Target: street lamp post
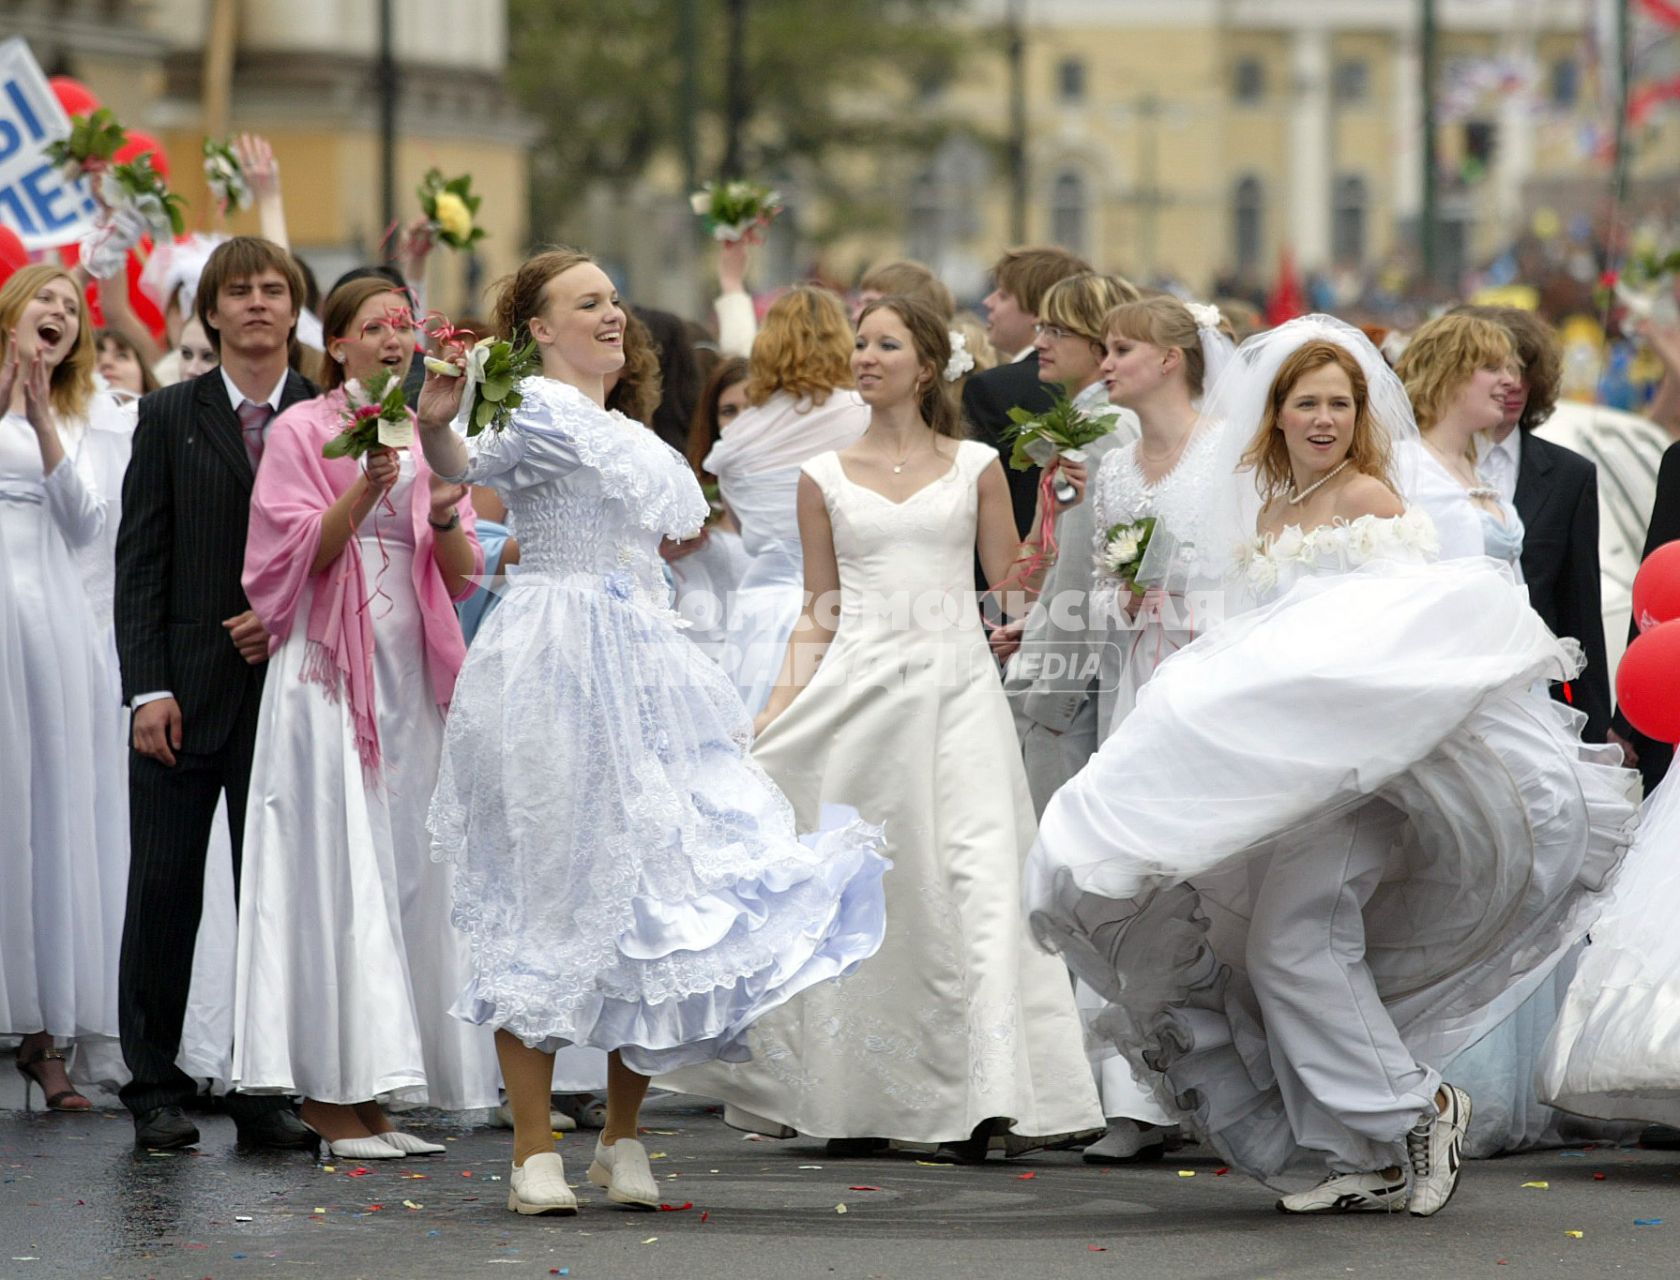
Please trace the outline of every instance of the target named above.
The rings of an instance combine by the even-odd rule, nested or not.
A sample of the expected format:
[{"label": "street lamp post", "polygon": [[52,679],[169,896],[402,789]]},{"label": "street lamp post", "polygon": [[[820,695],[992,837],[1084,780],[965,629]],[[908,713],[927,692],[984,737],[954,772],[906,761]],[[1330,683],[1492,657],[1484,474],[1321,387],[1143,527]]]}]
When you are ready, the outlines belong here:
[{"label": "street lamp post", "polygon": [[1009,0],[1004,33],[1009,82],[1009,117],[1008,162],[1010,186],[1010,236],[1012,243],[1021,244],[1026,240],[1028,184],[1026,149],[1025,45],[1023,12],[1025,0]]},{"label": "street lamp post", "polygon": [[387,261],[394,260],[397,249],[396,219],[396,118],[397,72],[394,54],[392,8],[392,0],[379,0],[379,36],[377,77],[379,102],[380,146],[381,220],[387,231],[384,242],[384,254]]},{"label": "street lamp post", "polygon": [[1439,267],[1437,234],[1438,192],[1435,85],[1437,80],[1438,42],[1435,0],[1420,0],[1420,69],[1422,196],[1419,223],[1419,242],[1425,279],[1431,283],[1436,281]]}]

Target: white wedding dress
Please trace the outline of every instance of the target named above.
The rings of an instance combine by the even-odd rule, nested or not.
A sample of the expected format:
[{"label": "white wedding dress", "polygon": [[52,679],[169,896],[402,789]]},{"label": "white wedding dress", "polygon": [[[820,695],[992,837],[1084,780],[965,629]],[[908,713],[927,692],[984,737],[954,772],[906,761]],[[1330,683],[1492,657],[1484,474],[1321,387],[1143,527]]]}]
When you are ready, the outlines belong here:
[{"label": "white wedding dress", "polygon": [[364,774],[346,699],[330,699],[319,683],[304,679],[311,654],[305,619],[321,576],[312,577],[296,612],[297,623],[268,663],[245,824],[238,930],[233,1085],[246,1092],[280,1092],[337,1104],[385,1098],[460,1111],[497,1105],[499,1076],[490,1032],[447,1016],[467,970],[466,943],[450,925],[450,873],[431,860],[425,820],[441,751],[445,723],[426,664],[420,601],[414,589],[413,453],[401,452],[399,480],[356,530],[373,624],[373,687],[381,755],[376,779]]},{"label": "white wedding dress", "polygon": [[511,424],[468,441],[468,470],[453,479],[491,486],[504,498],[522,559],[469,649],[456,685],[430,815],[434,855],[454,863],[454,924],[466,935],[472,963],[453,1012],[468,1022],[505,1029],[532,1047],[617,1049],[631,1069],[650,1075],[720,1056],[743,1058],[750,1023],[799,992],[846,972],[877,949],[883,929],[879,830],[852,816],[801,840],[792,808],[749,755],[752,723],[727,675],[686,638],[673,611],[658,549],[663,537],[692,537],[707,516],[707,504],[687,462],[653,433],[556,380],[528,378]]},{"label": "white wedding dress", "polygon": [[713,1065],[664,1078],[660,1085],[711,1097],[806,1135],[942,1143],[968,1139],[980,1123],[1005,1116],[1018,1136],[1040,1136],[1100,1128],[1103,1124],[1067,975],[1061,963],[1032,945],[1018,902],[1019,867],[1034,830],[1033,808],[997,666],[990,655],[972,587],[980,475],[998,456],[984,444],[963,440],[948,471],[900,504],[850,480],[835,452],[812,459],[803,469],[821,488],[832,525],[842,594],[836,636],[809,683],[761,736],[753,753],[792,801],[803,825],[834,803],[854,805],[884,826],[894,868],[887,877],[887,934],[879,952],[846,979],[813,990],[757,1023],[748,1037],[754,1060],[742,1066]]},{"label": "white wedding dress", "polygon": [[90,603],[78,555],[103,537],[109,510],[98,483],[100,450],[86,421],[58,422],[65,458],[45,477],[36,434],[23,416],[9,413],[0,418],[0,538],[8,584],[1,682],[23,703],[8,715],[8,760],[25,757],[31,797],[15,816],[8,811],[0,872],[0,1035],[47,1031],[61,1040],[104,1038],[101,1062],[115,1062],[118,955],[127,884],[126,768],[119,711],[107,650],[108,638]]},{"label": "white wedding dress", "polygon": [[[1248,554],[1247,584],[1266,604],[1214,628],[1164,663],[1116,732],[1046,810],[1024,886],[1033,930],[1111,1003],[1098,1025],[1138,1065],[1161,1072],[1161,1100],[1236,1167],[1286,1190],[1322,1177],[1326,1152],[1358,1169],[1394,1163],[1393,1145],[1428,1101],[1435,1067],[1522,1000],[1588,927],[1631,837],[1635,814],[1626,772],[1586,761],[1545,700],[1528,696],[1534,682],[1573,675],[1580,655],[1548,632],[1508,573],[1484,558],[1427,563],[1435,540],[1429,518],[1418,512],[1282,534]],[[1269,965],[1288,932],[1248,933],[1253,912],[1289,910],[1265,894],[1269,868],[1289,868],[1329,837],[1367,842],[1352,964],[1397,1031],[1408,1072],[1425,1067],[1370,1131],[1349,1131],[1342,1097],[1301,1098],[1312,1048],[1311,1011],[1290,1028],[1304,1042],[1275,1044],[1248,975],[1256,938]]]}]

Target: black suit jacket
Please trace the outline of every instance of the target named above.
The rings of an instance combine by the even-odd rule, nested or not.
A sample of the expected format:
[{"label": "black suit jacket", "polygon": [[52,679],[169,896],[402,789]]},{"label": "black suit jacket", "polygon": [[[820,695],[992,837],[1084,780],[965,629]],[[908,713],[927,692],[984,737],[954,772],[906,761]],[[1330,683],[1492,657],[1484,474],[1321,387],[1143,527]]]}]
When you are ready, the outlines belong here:
[{"label": "black suit jacket", "polygon": [[[1582,673],[1570,686],[1574,706],[1587,715],[1586,740],[1604,742],[1612,711],[1604,640],[1599,552],[1599,521],[1596,465],[1572,450],[1527,433],[1522,438],[1514,503],[1525,527],[1521,563],[1533,607],[1555,634],[1580,641],[1587,663]],[[1553,696],[1566,701],[1562,685],[1553,687]]]},{"label": "black suit jacket", "polygon": [[[1658,547],[1680,538],[1680,442],[1666,448],[1660,464],[1655,497],[1642,558],[1650,556]],[[1661,782],[1673,761],[1674,744],[1660,743],[1636,732],[1618,710],[1613,720],[1617,731],[1632,742],[1639,756],[1639,766],[1648,796]],[[1629,644],[1639,635],[1637,619],[1630,624]]]},{"label": "black suit jacket", "polygon": [[[250,608],[241,584],[253,473],[219,369],[166,388],[141,398],[130,463],[124,479],[122,517],[117,537],[114,617],[124,699],[168,689],[183,710],[183,751],[198,754],[214,752],[224,745],[246,692],[261,684],[266,664],[249,665],[239,656],[222,622]],[[289,372],[280,404],[282,409],[319,393],[311,381]]]},{"label": "black suit jacket", "polygon": [[1039,414],[1053,407],[1054,393],[1038,379],[1038,355],[1034,352],[1023,359],[973,375],[964,386],[962,407],[974,438],[985,442],[999,451],[1010,488],[1018,532],[1023,536],[1030,530],[1036,510],[1040,472],[1036,466],[1023,471],[1011,470],[1008,464],[1012,446],[1006,442],[1004,431],[1010,424],[1007,411],[1018,406]]}]

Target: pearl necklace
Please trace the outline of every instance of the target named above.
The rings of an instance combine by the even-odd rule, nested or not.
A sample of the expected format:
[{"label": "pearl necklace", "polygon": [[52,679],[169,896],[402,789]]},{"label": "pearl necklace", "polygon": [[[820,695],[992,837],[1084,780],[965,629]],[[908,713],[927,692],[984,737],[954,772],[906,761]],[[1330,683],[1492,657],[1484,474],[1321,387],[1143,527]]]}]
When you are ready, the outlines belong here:
[{"label": "pearl necklace", "polygon": [[1325,475],[1302,491],[1298,493],[1294,492],[1293,486],[1287,499],[1288,505],[1298,505],[1347,467],[1352,459],[1345,459]]}]

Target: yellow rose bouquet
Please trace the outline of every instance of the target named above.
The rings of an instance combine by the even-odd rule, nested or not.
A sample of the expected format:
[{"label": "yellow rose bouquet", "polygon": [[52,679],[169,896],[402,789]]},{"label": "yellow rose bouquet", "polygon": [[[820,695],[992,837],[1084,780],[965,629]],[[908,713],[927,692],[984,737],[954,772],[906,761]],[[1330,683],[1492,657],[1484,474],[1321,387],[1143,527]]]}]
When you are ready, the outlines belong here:
[{"label": "yellow rose bouquet", "polygon": [[421,205],[437,239],[455,249],[467,249],[488,234],[474,221],[483,197],[471,192],[471,175],[462,175],[446,180],[440,170],[432,168],[426,174],[418,190]]}]

